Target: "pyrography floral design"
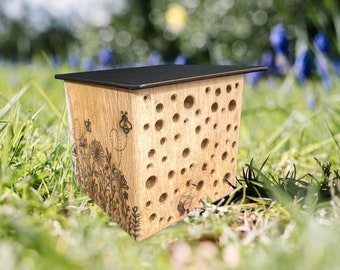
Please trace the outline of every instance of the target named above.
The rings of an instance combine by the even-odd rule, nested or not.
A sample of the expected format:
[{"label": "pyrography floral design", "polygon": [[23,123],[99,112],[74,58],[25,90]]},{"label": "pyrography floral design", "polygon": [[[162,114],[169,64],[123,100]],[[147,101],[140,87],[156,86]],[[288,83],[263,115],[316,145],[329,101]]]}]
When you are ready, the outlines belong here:
[{"label": "pyrography floral design", "polygon": [[[141,215],[137,206],[131,206],[128,201],[129,197],[129,186],[122,172],[119,168],[119,164],[115,163],[112,158],[112,154],[107,147],[104,148],[101,142],[95,139],[89,142],[85,134],[91,131],[85,127],[83,132],[75,142],[72,149],[73,159],[77,182],[84,192],[119,224],[131,235],[135,238],[140,237],[141,223]],[[111,133],[119,136],[118,129]],[[92,135],[94,134],[94,130],[92,130]],[[125,147],[119,150],[123,151]],[[113,150],[118,151],[118,149]]]}]

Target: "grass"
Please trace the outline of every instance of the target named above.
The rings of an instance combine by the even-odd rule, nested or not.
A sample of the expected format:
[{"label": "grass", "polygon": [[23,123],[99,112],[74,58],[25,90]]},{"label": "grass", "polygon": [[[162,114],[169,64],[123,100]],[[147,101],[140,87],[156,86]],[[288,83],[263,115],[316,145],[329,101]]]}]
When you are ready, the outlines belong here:
[{"label": "grass", "polygon": [[[284,79],[262,81],[255,90],[246,85],[244,93],[239,152],[238,185],[232,195],[215,205],[208,202],[201,209],[193,212],[185,219],[140,243],[135,242],[74,185],[63,84],[53,78],[56,71],[41,64],[34,65],[2,66],[0,77],[0,261],[2,269],[222,269],[336,269],[340,263],[338,255],[340,228],[339,173],[340,107],[339,81],[335,81],[336,88],[326,93],[317,81],[310,81],[307,86],[298,86],[291,74]],[[312,88],[317,98],[317,108],[312,112],[305,104],[305,87]],[[69,71],[66,66],[57,72]]]}]

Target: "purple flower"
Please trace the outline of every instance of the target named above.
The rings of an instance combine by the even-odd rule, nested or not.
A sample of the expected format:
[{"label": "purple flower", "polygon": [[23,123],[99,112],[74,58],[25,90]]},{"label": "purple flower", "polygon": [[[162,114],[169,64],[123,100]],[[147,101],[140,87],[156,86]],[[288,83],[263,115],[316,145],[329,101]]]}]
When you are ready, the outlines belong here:
[{"label": "purple flower", "polygon": [[321,53],[317,53],[319,54],[316,54],[314,61],[316,68],[317,73],[321,79],[322,81],[322,85],[324,89],[328,90],[332,87],[332,83],[331,79],[329,75],[329,60],[327,56]]},{"label": "purple flower", "polygon": [[276,24],[272,29],[270,35],[270,42],[275,52],[275,53],[279,54],[288,55],[288,48],[289,44],[285,28],[284,27],[282,24]]},{"label": "purple flower", "polygon": [[155,51],[153,51],[150,55],[147,61],[147,65],[151,66],[155,65],[159,65],[163,63],[163,59],[161,54],[159,52]]},{"label": "purple flower", "polygon": [[311,73],[311,63],[309,55],[309,52],[307,48],[303,48],[298,54],[296,58],[294,66],[294,70],[297,80],[302,84],[306,82]]},{"label": "purple flower", "polygon": [[105,47],[101,49],[99,53],[99,60],[101,67],[102,68],[107,69],[105,68],[110,68],[112,67],[114,63],[114,59],[112,50],[110,48],[106,47]]},{"label": "purple flower", "polygon": [[[272,71],[274,66],[273,65],[274,58],[272,52],[268,51],[266,51],[262,54],[260,62],[258,64],[260,65],[267,66],[269,71]],[[266,73],[266,71],[258,71],[260,72],[255,72],[247,73],[245,76],[246,80],[250,83],[251,86],[255,86],[258,82]]]},{"label": "purple flower", "polygon": [[319,51],[325,54],[329,53],[328,52],[328,46],[329,44],[327,36],[323,33],[318,33],[314,38],[314,47]]},{"label": "purple flower", "polygon": [[179,65],[184,65],[188,64],[188,60],[186,56],[183,54],[179,54],[176,58],[174,62],[174,64]]},{"label": "purple flower", "polygon": [[82,59],[81,65],[83,70],[89,71],[93,71],[95,69],[96,65],[95,61],[91,58],[90,57],[86,57]]}]

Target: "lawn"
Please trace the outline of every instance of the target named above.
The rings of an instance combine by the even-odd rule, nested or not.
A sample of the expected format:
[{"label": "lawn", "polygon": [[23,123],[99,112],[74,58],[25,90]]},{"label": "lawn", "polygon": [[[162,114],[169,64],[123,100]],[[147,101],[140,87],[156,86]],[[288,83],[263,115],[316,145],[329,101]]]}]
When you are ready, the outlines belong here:
[{"label": "lawn", "polygon": [[[180,222],[138,244],[74,185],[63,82],[54,79],[55,73],[70,72],[69,67],[61,67],[57,70],[47,63],[2,65],[0,79],[0,269],[225,269],[337,269],[340,262],[338,251],[340,244],[339,158],[340,152],[340,94],[337,90],[340,86],[340,81],[335,77],[333,89],[325,91],[317,79],[311,79],[304,85],[297,84],[292,73],[280,78],[263,79],[255,88],[245,84],[239,146],[238,185],[232,195],[216,206],[208,202]],[[306,95],[309,91],[315,94],[317,106],[312,111],[306,104]]]}]

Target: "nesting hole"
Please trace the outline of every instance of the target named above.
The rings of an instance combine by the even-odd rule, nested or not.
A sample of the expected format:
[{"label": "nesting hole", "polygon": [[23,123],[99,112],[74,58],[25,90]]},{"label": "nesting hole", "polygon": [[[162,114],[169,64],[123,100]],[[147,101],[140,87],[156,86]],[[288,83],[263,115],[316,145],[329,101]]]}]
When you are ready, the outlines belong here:
[{"label": "nesting hole", "polygon": [[205,120],[205,124],[208,124],[210,121],[210,117],[207,117]]},{"label": "nesting hole", "polygon": [[168,172],[168,179],[172,179],[173,178],[175,173],[174,170],[172,170]]},{"label": "nesting hole", "polygon": [[222,160],[226,160],[226,159],[228,155],[229,154],[225,151],[222,155]]},{"label": "nesting hole", "polygon": [[229,112],[230,111],[231,111],[235,110],[236,106],[236,102],[234,99],[230,101],[228,105]]},{"label": "nesting hole", "polygon": [[209,140],[210,139],[206,138],[202,140],[204,141],[201,142],[201,148],[204,149],[208,147],[209,143]]},{"label": "nesting hole", "polygon": [[162,146],[166,141],[166,137],[162,137],[164,138],[161,138],[160,143]]},{"label": "nesting hole", "polygon": [[211,105],[211,110],[212,112],[216,112],[218,109],[218,104],[219,103],[215,102]]},{"label": "nesting hole", "polygon": [[153,163],[149,163],[146,167],[148,169],[153,168]]},{"label": "nesting hole", "polygon": [[195,112],[195,115],[198,116],[201,114],[201,110],[199,109],[198,108]]},{"label": "nesting hole", "polygon": [[174,220],[173,216],[169,216],[167,220],[168,223],[172,222],[173,218]]},{"label": "nesting hole", "polygon": [[186,97],[184,101],[184,106],[186,109],[190,109],[194,104],[194,97],[190,95]]},{"label": "nesting hole", "polygon": [[155,128],[158,132],[159,131],[163,128],[163,120],[159,119],[161,120],[157,120],[155,124]]},{"label": "nesting hole", "polygon": [[180,115],[177,113],[174,114],[172,120],[173,118],[173,122],[177,122],[179,119]]},{"label": "nesting hole", "polygon": [[145,205],[147,207],[149,207],[151,205],[151,201],[147,201]]},{"label": "nesting hole", "polygon": [[189,122],[189,118],[187,118],[182,122],[185,124],[187,124]]},{"label": "nesting hole", "polygon": [[197,126],[195,129],[196,134],[198,134],[201,130],[201,126]]},{"label": "nesting hole", "polygon": [[162,103],[160,103],[156,105],[156,112],[158,112],[158,113],[162,111],[164,107]]},{"label": "nesting hole", "polygon": [[159,198],[159,202],[163,203],[164,202],[165,202],[168,196],[168,194],[166,193],[165,193],[161,194],[161,196]]},{"label": "nesting hole", "polygon": [[235,131],[237,131],[238,127],[238,125],[235,125],[234,130]]},{"label": "nesting hole", "polygon": [[154,157],[155,153],[156,153],[155,149],[151,149],[148,153],[148,157],[150,158]]},{"label": "nesting hole", "polygon": [[179,133],[174,136],[174,140],[176,141],[180,139],[181,135]]},{"label": "nesting hole", "polygon": [[213,187],[217,187],[219,182],[218,180],[215,180],[213,184]]},{"label": "nesting hole", "polygon": [[213,168],[210,173],[212,175],[216,173],[214,172],[216,172]]},{"label": "nesting hole", "polygon": [[163,163],[166,162],[167,158],[167,156],[163,156],[165,157],[162,157],[162,161]]},{"label": "nesting hole", "polygon": [[188,180],[186,183],[186,187],[192,186],[191,185],[191,180]]},{"label": "nesting hole", "polygon": [[146,187],[149,189],[154,187],[157,181],[157,177],[154,175],[152,176],[151,176],[147,179],[146,183]]},{"label": "nesting hole", "polygon": [[202,168],[203,171],[207,170],[208,164],[207,163],[203,163]]},{"label": "nesting hole", "polygon": [[184,175],[186,172],[186,168],[182,168],[180,173],[182,174],[180,175]]},{"label": "nesting hole", "polygon": [[189,167],[191,169],[193,169],[195,166],[194,162],[193,164],[192,162]]},{"label": "nesting hole", "polygon": [[201,190],[202,189],[204,185],[204,181],[202,179],[201,182],[200,180],[196,186],[196,189],[199,190]]},{"label": "nesting hole", "polygon": [[235,140],[232,144],[232,148],[234,148],[236,145],[237,144]]},{"label": "nesting hole", "polygon": [[147,123],[148,124],[145,124],[143,128],[145,129],[143,130],[148,130],[150,127],[151,126]]},{"label": "nesting hole", "polygon": [[150,215],[149,219],[150,221],[154,221],[156,217],[156,214],[154,213],[151,215]]},{"label": "nesting hole", "polygon": [[239,86],[239,82],[236,82],[235,84],[235,88],[238,88]]},{"label": "nesting hole", "polygon": [[226,128],[227,132],[230,131],[232,125],[230,124],[228,124]]},{"label": "nesting hole", "polygon": [[170,98],[172,102],[173,100],[173,102],[177,100],[177,96],[178,95],[174,94],[173,95],[172,94]]},{"label": "nesting hole", "polygon": [[223,178],[223,181],[228,183],[229,181],[230,183],[231,178],[231,174],[230,173],[226,173]]},{"label": "nesting hole", "polygon": [[215,95],[218,96],[221,94],[221,89],[219,88],[218,87],[215,91]]},{"label": "nesting hole", "polygon": [[215,129],[219,126],[218,125],[216,122],[213,126],[213,129]]},{"label": "nesting hole", "polygon": [[180,191],[179,190],[177,187],[174,191],[174,194],[176,194]]},{"label": "nesting hole", "polygon": [[211,90],[211,88],[210,87],[206,87],[205,92],[207,94],[209,94]]},{"label": "nesting hole", "polygon": [[143,99],[146,103],[146,101],[150,100],[150,98],[151,98],[149,94],[148,94],[144,96],[143,95]]},{"label": "nesting hole", "polygon": [[190,149],[189,148],[185,148],[182,152],[182,156],[183,158],[187,158],[188,157],[190,153]]},{"label": "nesting hole", "polygon": [[214,148],[218,148],[219,144],[220,143],[215,143]]},{"label": "nesting hole", "polygon": [[231,92],[232,88],[232,87],[229,83],[226,88],[226,92],[229,93]]}]

